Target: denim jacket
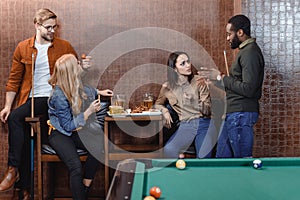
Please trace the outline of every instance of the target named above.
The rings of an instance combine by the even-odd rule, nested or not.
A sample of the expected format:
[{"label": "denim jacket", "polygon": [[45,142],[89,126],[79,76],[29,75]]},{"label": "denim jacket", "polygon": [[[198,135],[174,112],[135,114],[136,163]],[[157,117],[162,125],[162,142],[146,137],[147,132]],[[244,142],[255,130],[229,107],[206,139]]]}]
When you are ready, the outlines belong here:
[{"label": "denim jacket", "polygon": [[[73,131],[80,127],[82,127],[87,123],[84,119],[84,113],[83,115],[84,110],[80,113],[76,115],[73,115],[70,103],[59,86],[55,86],[50,97],[48,101],[48,105],[49,107],[48,112],[51,125],[56,128],[59,132],[68,136],[71,136]],[[97,94],[96,88],[84,87],[84,90],[89,99],[88,100],[92,102],[96,98]],[[88,106],[90,105],[85,105]]]}]

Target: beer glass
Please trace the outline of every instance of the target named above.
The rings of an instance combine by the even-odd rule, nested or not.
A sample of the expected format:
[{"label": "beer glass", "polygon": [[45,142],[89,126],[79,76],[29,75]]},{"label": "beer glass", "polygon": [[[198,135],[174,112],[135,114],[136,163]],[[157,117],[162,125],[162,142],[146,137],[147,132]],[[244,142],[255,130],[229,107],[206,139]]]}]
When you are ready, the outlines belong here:
[{"label": "beer glass", "polygon": [[143,104],[146,108],[147,107],[148,110],[152,108],[153,104],[153,97],[151,93],[145,93],[143,96]]}]

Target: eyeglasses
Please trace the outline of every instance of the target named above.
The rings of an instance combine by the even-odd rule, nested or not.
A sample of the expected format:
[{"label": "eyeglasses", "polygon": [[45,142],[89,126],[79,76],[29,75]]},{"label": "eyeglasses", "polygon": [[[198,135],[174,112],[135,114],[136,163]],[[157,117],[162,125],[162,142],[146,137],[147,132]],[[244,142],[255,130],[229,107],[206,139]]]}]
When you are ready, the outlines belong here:
[{"label": "eyeglasses", "polygon": [[44,28],[49,32],[53,30],[56,31],[58,27],[58,25],[50,26],[45,26],[42,24],[38,24],[40,25]]}]

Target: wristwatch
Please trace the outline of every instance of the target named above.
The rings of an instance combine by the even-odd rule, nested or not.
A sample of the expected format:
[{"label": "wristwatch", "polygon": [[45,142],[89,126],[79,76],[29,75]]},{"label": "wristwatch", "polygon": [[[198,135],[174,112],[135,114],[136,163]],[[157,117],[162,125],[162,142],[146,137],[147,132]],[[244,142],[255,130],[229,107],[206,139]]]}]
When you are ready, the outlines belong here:
[{"label": "wristwatch", "polygon": [[217,78],[215,78],[219,81],[221,81],[222,77],[221,75],[217,75]]}]

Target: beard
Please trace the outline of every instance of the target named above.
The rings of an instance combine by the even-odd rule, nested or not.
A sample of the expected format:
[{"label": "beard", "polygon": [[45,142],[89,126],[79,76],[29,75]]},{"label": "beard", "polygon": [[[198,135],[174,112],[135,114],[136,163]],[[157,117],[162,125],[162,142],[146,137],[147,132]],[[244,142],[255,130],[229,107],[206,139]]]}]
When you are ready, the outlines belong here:
[{"label": "beard", "polygon": [[230,45],[231,49],[235,49],[238,48],[241,43],[241,42],[238,38],[236,34],[235,35]]},{"label": "beard", "polygon": [[54,37],[54,34],[52,33],[49,33],[45,34],[41,35],[41,36],[45,41],[52,42]]}]

